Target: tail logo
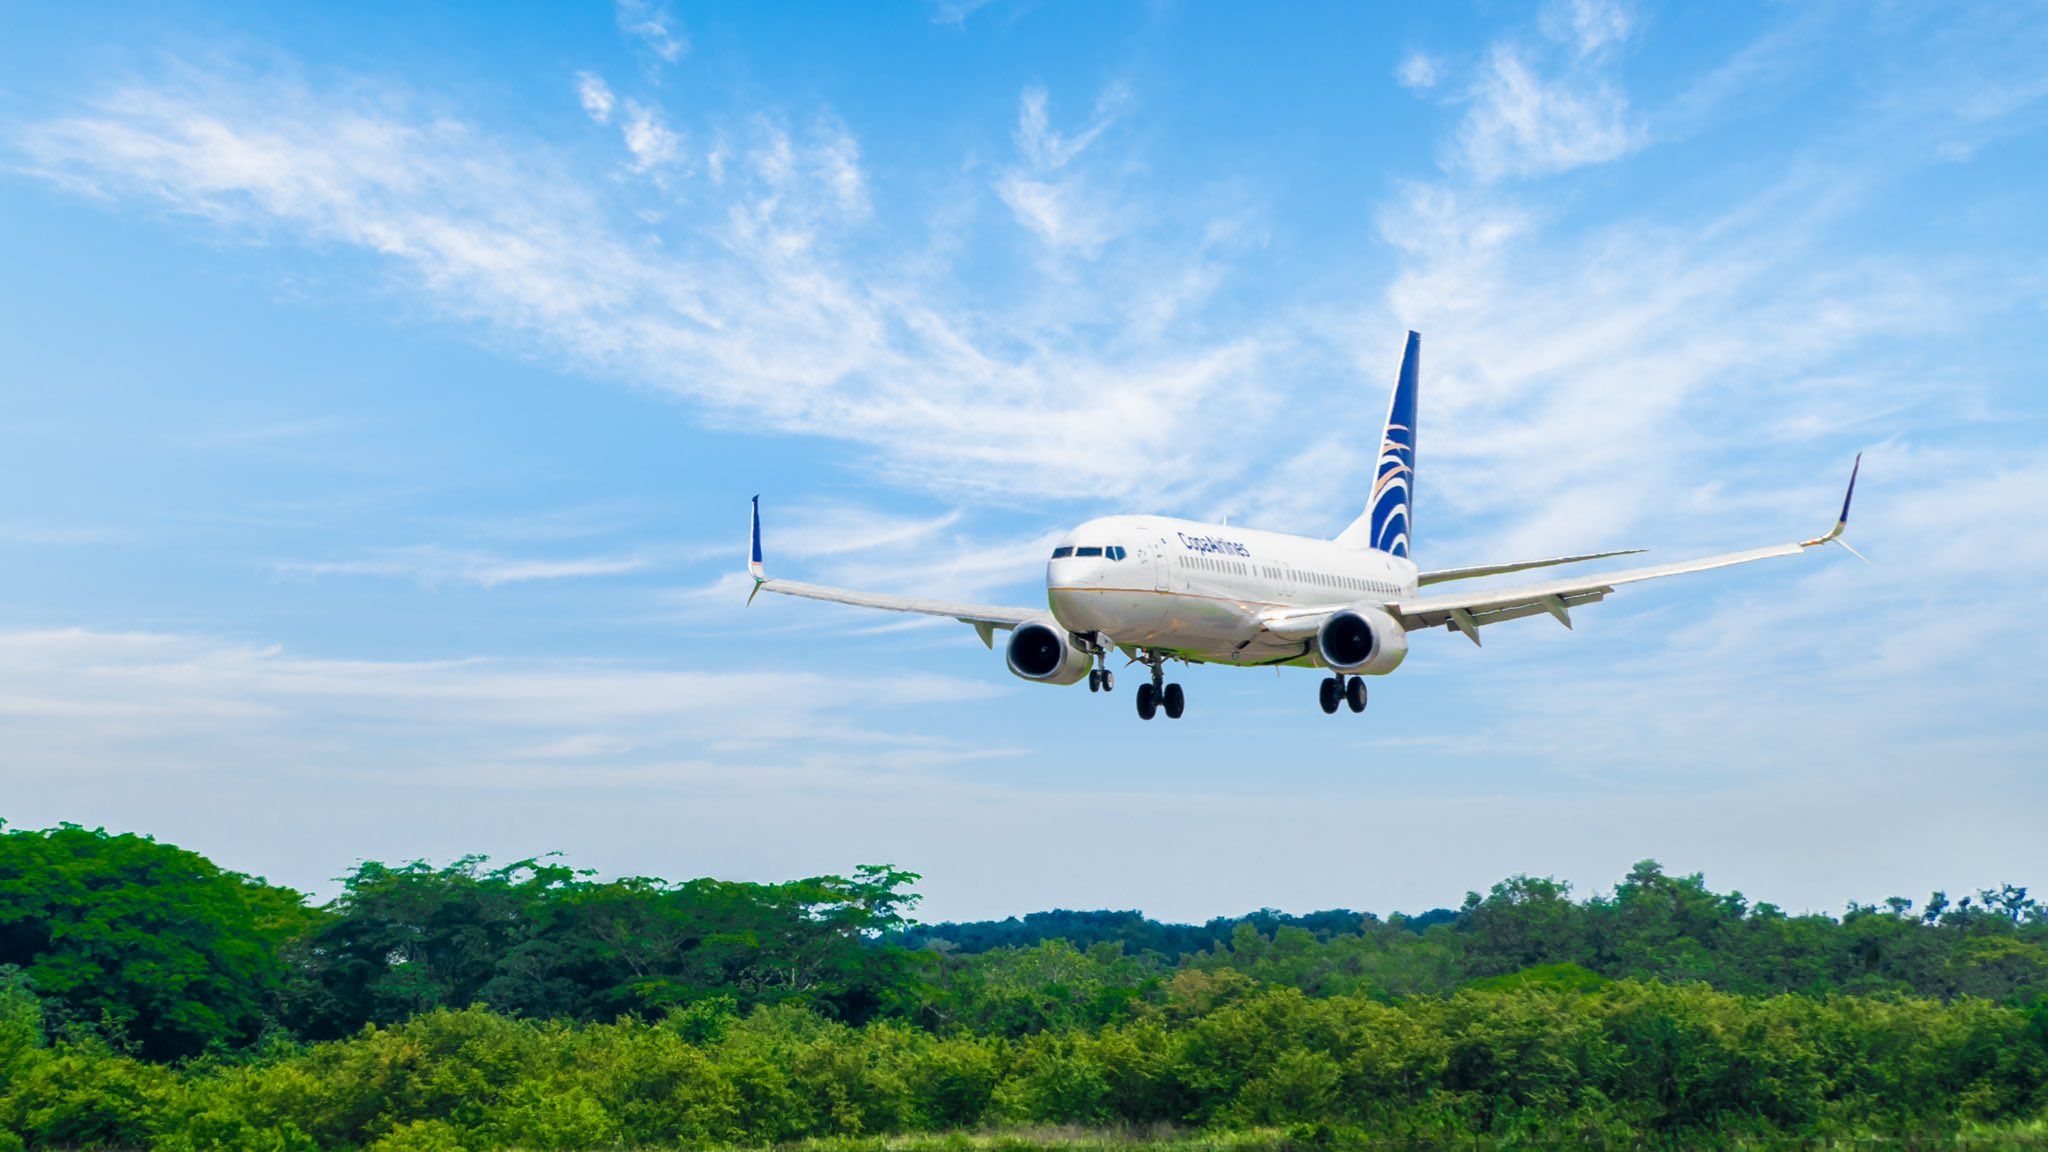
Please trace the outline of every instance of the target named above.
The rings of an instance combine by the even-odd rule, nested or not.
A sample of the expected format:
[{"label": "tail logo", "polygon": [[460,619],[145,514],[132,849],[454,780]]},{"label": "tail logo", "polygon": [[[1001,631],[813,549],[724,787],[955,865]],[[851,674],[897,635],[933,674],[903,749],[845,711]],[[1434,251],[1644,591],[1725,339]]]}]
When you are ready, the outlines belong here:
[{"label": "tail logo", "polygon": [[1375,478],[1368,509],[1370,527],[1368,546],[1402,558],[1409,558],[1412,527],[1413,483],[1416,463],[1416,427],[1419,372],[1419,334],[1410,331],[1397,385],[1392,398],[1378,457]]}]

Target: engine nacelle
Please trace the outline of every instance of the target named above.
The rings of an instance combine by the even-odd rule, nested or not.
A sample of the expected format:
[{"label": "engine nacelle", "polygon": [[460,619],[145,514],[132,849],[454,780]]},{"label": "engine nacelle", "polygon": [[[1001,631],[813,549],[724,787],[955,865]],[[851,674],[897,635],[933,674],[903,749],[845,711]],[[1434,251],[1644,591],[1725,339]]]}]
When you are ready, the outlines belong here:
[{"label": "engine nacelle", "polygon": [[1380,675],[1393,671],[1403,660],[1407,652],[1406,633],[1397,620],[1376,605],[1359,605],[1336,611],[1318,628],[1315,639],[1317,652],[1323,664],[1335,671],[1347,674]]},{"label": "engine nacelle", "polygon": [[1029,621],[1014,628],[1006,647],[1006,664],[1015,675],[1031,681],[1069,686],[1083,679],[1093,666],[1094,657],[1074,640],[1068,630],[1049,615]]}]

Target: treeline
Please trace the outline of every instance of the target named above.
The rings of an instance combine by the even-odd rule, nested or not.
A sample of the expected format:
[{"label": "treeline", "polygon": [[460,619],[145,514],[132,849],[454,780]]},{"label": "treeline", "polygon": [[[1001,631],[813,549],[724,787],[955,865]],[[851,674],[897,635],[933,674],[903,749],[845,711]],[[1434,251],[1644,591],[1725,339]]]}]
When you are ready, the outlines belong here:
[{"label": "treeline", "polygon": [[293,1133],[305,1146],[568,1147],[938,1130],[997,1123],[1279,1125],[1360,1139],[1688,1132],[1889,1133],[2048,1121],[2048,911],[2017,886],[1797,916],[1641,863],[1611,891],[1579,899],[1556,881],[1516,876],[1452,909],[1410,917],[1331,911],[1295,917],[1268,910],[1198,926],[1157,924],[1136,913],[1056,912],[976,925],[913,925],[915,874],[881,866],[778,884],[597,878],[554,860],[355,866],[324,905],[149,838],[69,827],[0,831],[0,1145],[240,1146],[259,1132]]},{"label": "treeline", "polygon": [[[1132,953],[1156,953],[1172,960],[1230,942],[1240,925],[1248,925],[1259,934],[1270,938],[1282,927],[1301,929],[1319,940],[1359,933],[1378,920],[1371,914],[1339,909],[1294,915],[1268,908],[1242,916],[1214,918],[1200,925],[1164,923],[1147,918],[1140,911],[1046,911],[1001,920],[910,926],[893,935],[890,942],[906,947],[975,954],[1002,948],[1029,947],[1057,938],[1084,950],[1098,944],[1113,943]],[[1418,934],[1435,924],[1453,921],[1457,914],[1447,909],[1435,909],[1415,917],[1396,914],[1389,923]]]}]

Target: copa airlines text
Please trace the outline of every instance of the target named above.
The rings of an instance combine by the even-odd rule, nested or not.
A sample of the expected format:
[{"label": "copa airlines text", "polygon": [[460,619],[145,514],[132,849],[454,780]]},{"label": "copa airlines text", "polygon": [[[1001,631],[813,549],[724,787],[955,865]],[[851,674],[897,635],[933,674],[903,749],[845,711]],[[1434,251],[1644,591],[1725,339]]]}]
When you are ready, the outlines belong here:
[{"label": "copa airlines text", "polygon": [[1002,630],[1007,668],[1026,681],[1110,691],[1116,681],[1108,659],[1118,651],[1150,672],[1135,694],[1139,717],[1183,715],[1186,692],[1164,676],[1168,661],[1259,667],[1291,665],[1325,669],[1318,700],[1325,713],[1365,710],[1365,676],[1389,674],[1402,664],[1413,632],[1431,629],[1454,631],[1479,644],[1483,628],[1507,620],[1544,614],[1569,627],[1571,609],[1601,600],[1623,585],[1807,552],[1843,537],[1860,462],[1858,457],[1836,524],[1821,537],[1670,564],[1630,567],[1598,574],[1452,593],[1424,592],[1435,585],[1632,554],[1636,549],[1450,569],[1420,570],[1410,557],[1419,379],[1419,335],[1410,331],[1382,435],[1372,489],[1359,517],[1333,540],[1325,540],[1149,515],[1106,516],[1080,524],[1059,541],[1047,563],[1045,608],[1008,608],[842,589],[766,577],[761,549],[759,496],[753,499],[749,563],[755,590],[882,610],[950,617],[972,625],[990,648]]}]

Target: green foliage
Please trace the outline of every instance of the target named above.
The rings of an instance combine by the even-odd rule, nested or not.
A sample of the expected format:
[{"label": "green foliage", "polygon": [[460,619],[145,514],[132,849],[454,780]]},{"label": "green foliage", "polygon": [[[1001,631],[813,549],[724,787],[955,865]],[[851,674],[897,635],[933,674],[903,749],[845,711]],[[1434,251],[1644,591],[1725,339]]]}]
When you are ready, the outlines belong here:
[{"label": "green foliage", "polygon": [[558,863],[530,859],[494,869],[475,856],[438,869],[420,861],[399,868],[367,861],[342,878],[343,894],[325,909],[329,916],[290,953],[297,974],[288,1015],[302,1034],[323,1039],[344,1035],[366,1023],[392,1023],[435,1009],[484,1004],[521,1016],[592,1021],[628,1014],[651,1018],[706,997],[721,996],[741,1005],[797,1001],[855,1021],[876,1015],[908,965],[902,953],[872,947],[871,936],[897,927],[916,898],[906,890],[918,877],[895,869],[863,867],[853,877],[823,876],[774,885],[701,880],[678,884],[640,877],[601,882]]},{"label": "green foliage", "polygon": [[[2048,1118],[2048,914],[2020,887],[1850,907],[1843,916],[1792,916],[1643,861],[1613,891],[1578,900],[1558,881],[1518,875],[1446,912],[1407,917],[1261,914],[1199,926],[1159,926],[1134,915],[1061,913],[963,933],[907,928],[915,875],[884,867],[776,884],[595,878],[552,860],[358,866],[325,908],[152,840],[72,828],[0,833],[0,1151],[91,1146],[250,1150],[673,1147],[819,1141],[822,1148],[865,1148],[904,1134],[954,1133],[954,1147],[1016,1145],[1046,1131],[1198,1132],[1211,1148],[1363,1147],[1374,1141],[1635,1147],[1904,1136],[1981,1146],[2038,1139]],[[1007,1126],[1027,1136],[959,1136]],[[1073,925],[1080,942],[1043,935]]]},{"label": "green foliage", "polygon": [[936,1033],[888,1021],[852,1026],[796,1005],[762,1005],[696,1043],[659,1022],[580,1025],[518,1020],[480,1009],[446,1011],[241,1063],[196,1062],[179,1069],[147,1063],[91,1040],[38,1050],[26,1071],[0,1084],[0,1128],[30,1148],[94,1145],[276,1150],[342,1147],[401,1149],[697,1146],[979,1129],[990,1124],[1282,1131],[1317,1145],[1382,1140],[1605,1141],[1620,1147],[1692,1137],[1907,1135],[2028,1124],[2048,1111],[2048,1053],[2039,1009],[1906,998],[1743,996],[1696,985],[1617,980],[1590,990],[1536,981],[1386,1003],[1360,995],[1325,997],[1254,985],[1097,1025],[1043,1030],[1018,1039]]},{"label": "green foliage", "polygon": [[1606,979],[1574,963],[1566,962],[1534,966],[1507,974],[1471,981],[1465,987],[1478,991],[1543,990],[1565,992],[1593,992],[1608,983]]},{"label": "green foliage", "polygon": [[258,1035],[286,976],[279,948],[316,918],[297,893],[219,868],[204,857],[146,838],[66,825],[45,831],[0,830],[0,965],[20,967],[37,992],[74,1024],[92,1026],[154,1058],[184,1057],[218,1045],[245,1045]]}]

